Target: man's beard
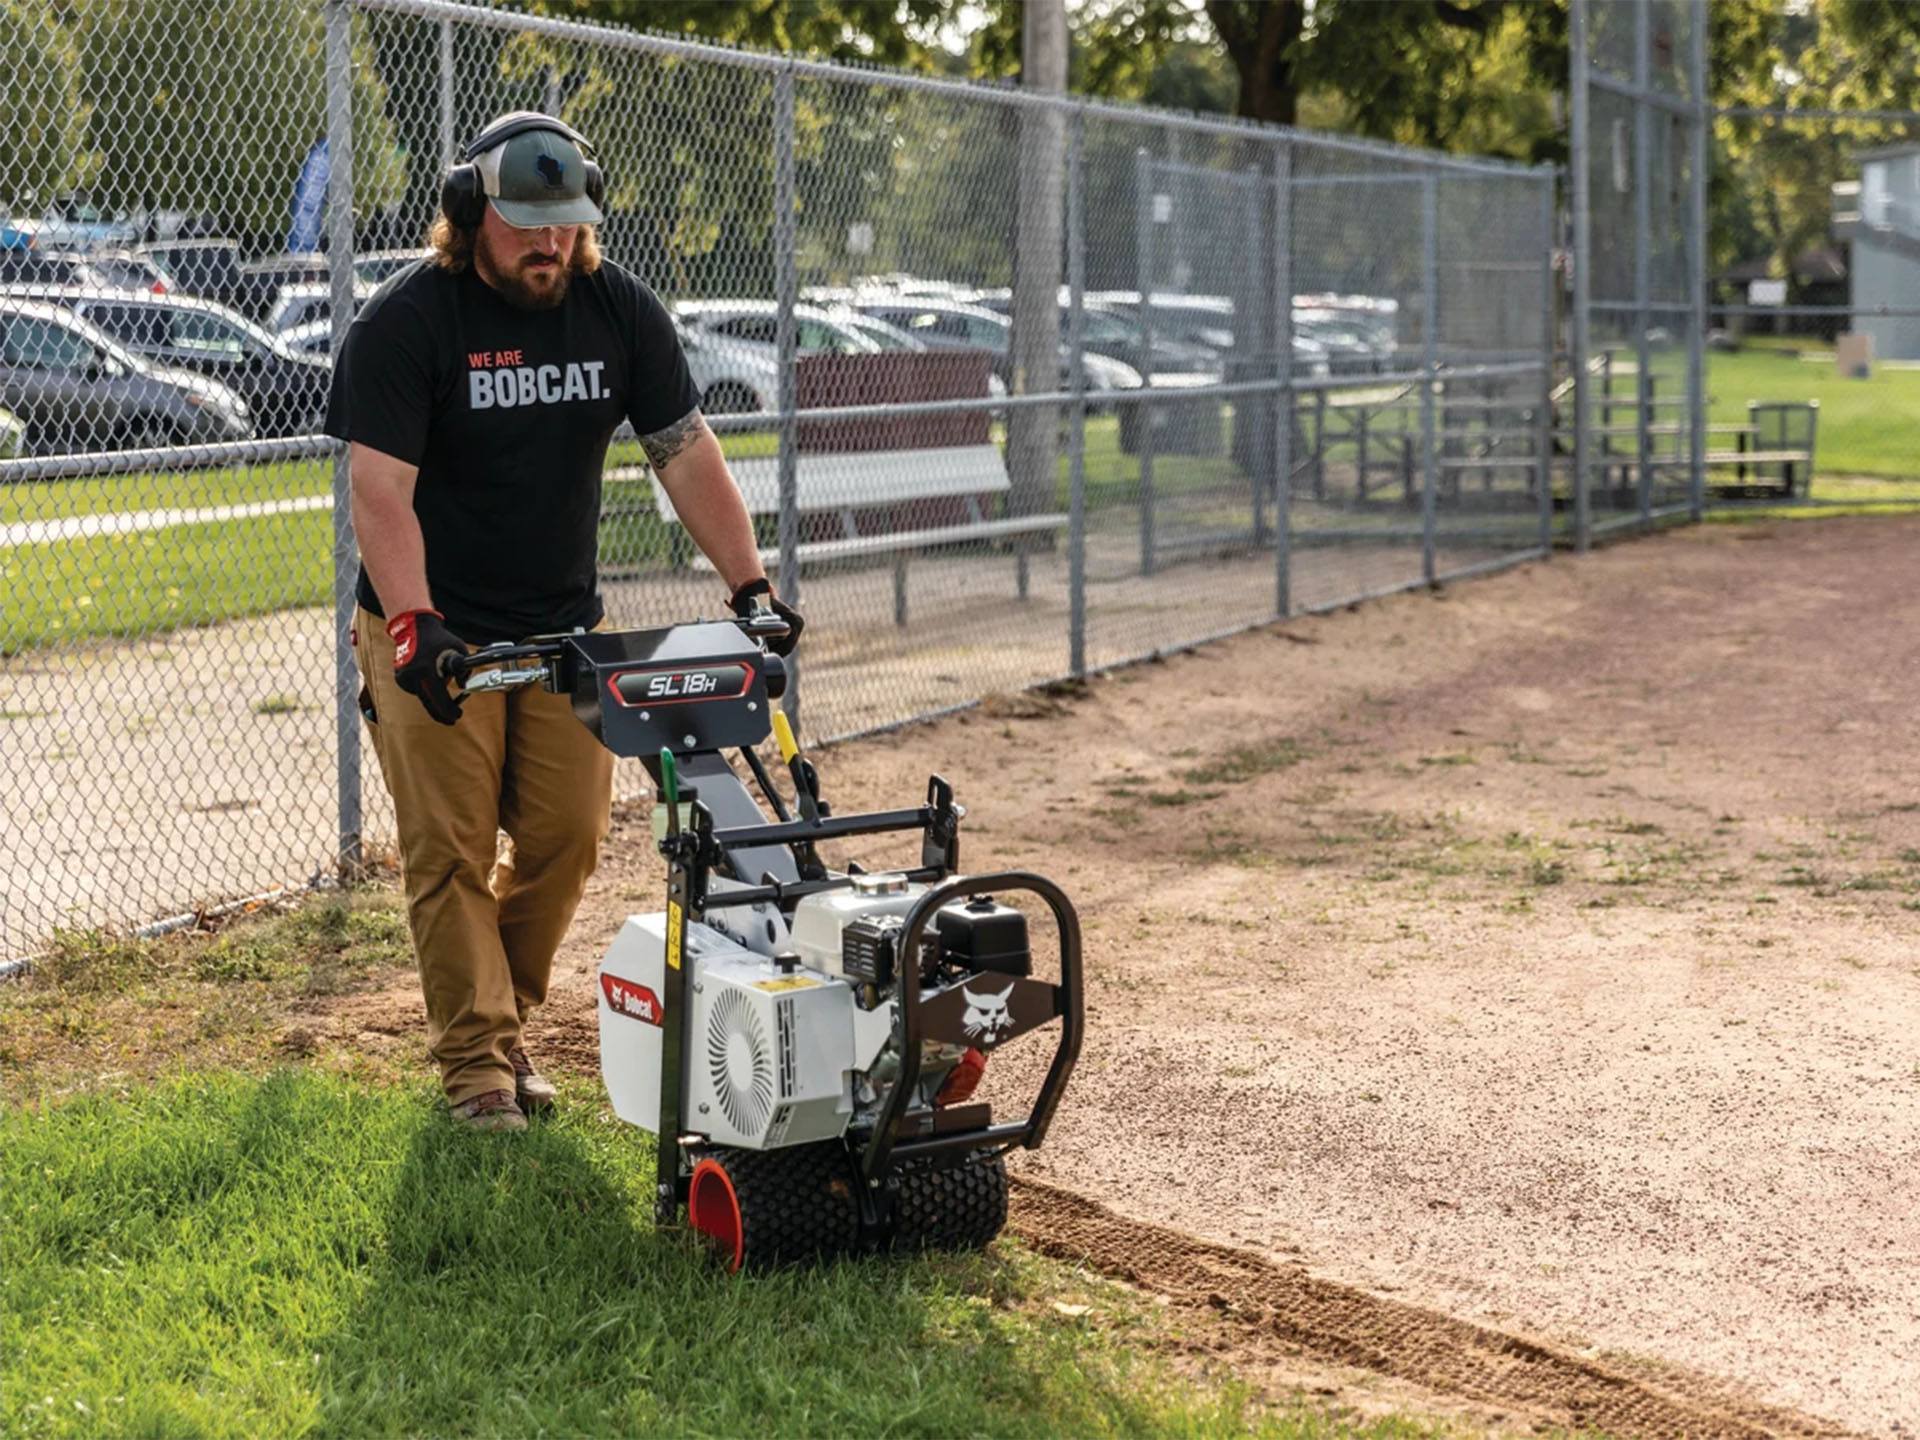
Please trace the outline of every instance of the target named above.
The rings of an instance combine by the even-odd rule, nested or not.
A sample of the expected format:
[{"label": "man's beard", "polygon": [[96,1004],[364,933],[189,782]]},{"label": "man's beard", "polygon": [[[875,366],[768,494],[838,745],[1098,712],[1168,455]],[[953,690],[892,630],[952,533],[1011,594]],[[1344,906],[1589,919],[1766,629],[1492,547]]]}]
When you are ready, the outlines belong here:
[{"label": "man's beard", "polygon": [[534,257],[522,257],[519,270],[510,270],[492,250],[486,236],[483,232],[475,237],[489,277],[498,291],[515,307],[528,310],[555,308],[563,302],[570,282],[571,267],[554,258],[545,266],[533,266]]}]

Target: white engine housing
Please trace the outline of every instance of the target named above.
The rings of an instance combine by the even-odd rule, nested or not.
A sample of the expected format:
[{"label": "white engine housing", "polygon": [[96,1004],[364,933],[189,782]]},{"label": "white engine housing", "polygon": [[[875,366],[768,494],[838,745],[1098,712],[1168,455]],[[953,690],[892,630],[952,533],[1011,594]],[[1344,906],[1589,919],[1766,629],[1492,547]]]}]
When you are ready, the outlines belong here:
[{"label": "white engine housing", "polygon": [[[781,972],[772,961],[702,923],[689,924],[685,940],[690,1031],[683,1072],[688,1126],[715,1143],[761,1149],[834,1138],[844,1132],[853,1112],[851,1071],[867,1066],[884,1038],[868,1020],[856,1045],[854,996],[844,981],[812,971]],[[598,1003],[602,1070],[616,1115],[649,1131],[657,1130],[662,1057],[661,996],[664,992],[665,915],[656,913],[629,917],[601,962]]]}]

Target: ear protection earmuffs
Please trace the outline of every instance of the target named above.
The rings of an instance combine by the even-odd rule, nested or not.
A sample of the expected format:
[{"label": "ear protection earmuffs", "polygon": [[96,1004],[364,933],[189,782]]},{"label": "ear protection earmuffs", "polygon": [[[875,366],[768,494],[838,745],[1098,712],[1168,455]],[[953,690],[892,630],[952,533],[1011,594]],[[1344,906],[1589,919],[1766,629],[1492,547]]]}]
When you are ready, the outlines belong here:
[{"label": "ear protection earmuffs", "polygon": [[481,155],[523,133],[542,129],[564,136],[578,146],[583,153],[585,193],[596,207],[603,209],[604,175],[593,157],[596,150],[586,138],[558,118],[535,112],[519,112],[498,118],[471,141],[464,150],[461,163],[451,167],[443,180],[440,199],[442,209],[454,227],[473,230],[482,223],[486,198],[482,177],[474,161]]}]

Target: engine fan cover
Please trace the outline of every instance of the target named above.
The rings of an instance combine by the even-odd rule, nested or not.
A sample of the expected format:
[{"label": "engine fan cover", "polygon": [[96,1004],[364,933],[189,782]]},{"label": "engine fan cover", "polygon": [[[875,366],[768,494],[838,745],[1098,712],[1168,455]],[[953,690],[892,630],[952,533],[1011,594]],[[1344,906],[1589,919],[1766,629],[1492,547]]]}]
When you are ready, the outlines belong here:
[{"label": "engine fan cover", "polygon": [[836,1138],[844,1132],[853,1112],[849,1071],[854,1067],[853,992],[841,981],[810,972],[783,973],[764,959],[718,959],[699,967],[693,998],[693,1041],[688,1059],[688,1129],[705,1135],[715,1143],[759,1150]]}]

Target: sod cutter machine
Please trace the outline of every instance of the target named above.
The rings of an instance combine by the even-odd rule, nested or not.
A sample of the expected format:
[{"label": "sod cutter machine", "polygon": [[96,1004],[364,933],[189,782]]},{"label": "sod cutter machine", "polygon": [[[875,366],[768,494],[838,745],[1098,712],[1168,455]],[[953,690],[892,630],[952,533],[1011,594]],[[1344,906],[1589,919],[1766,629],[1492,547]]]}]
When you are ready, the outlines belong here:
[{"label": "sod cutter machine", "polygon": [[[628,917],[600,961],[598,1005],[602,1073],[616,1114],[658,1136],[656,1220],[670,1225],[685,1205],[691,1225],[714,1241],[732,1269],[877,1249],[979,1247],[996,1235],[1006,1220],[1006,1152],[1041,1145],[1077,1057],[1083,1026],[1080,929],[1071,901],[1046,877],[1018,871],[960,874],[958,829],[965,811],[938,774],[916,808],[835,816],[777,701],[788,679],[782,659],[761,647],[787,630],[781,618],[763,611],[738,620],[545,637],[448,657],[448,671],[472,692],[539,683],[571,698],[575,714],[614,754],[641,758],[657,785],[656,836],[668,867],[667,910]],[[1025,1117],[999,1120],[971,1096],[991,1053],[1057,1020],[1054,1054]],[[892,873],[828,870],[816,849],[825,840],[890,832],[918,832],[920,865]],[[1026,913],[1004,901],[1022,894],[1050,910],[1058,940],[1058,983],[1035,977]],[[792,811],[753,746],[774,735],[794,793]],[[737,748],[773,819],[727,761]]]}]

